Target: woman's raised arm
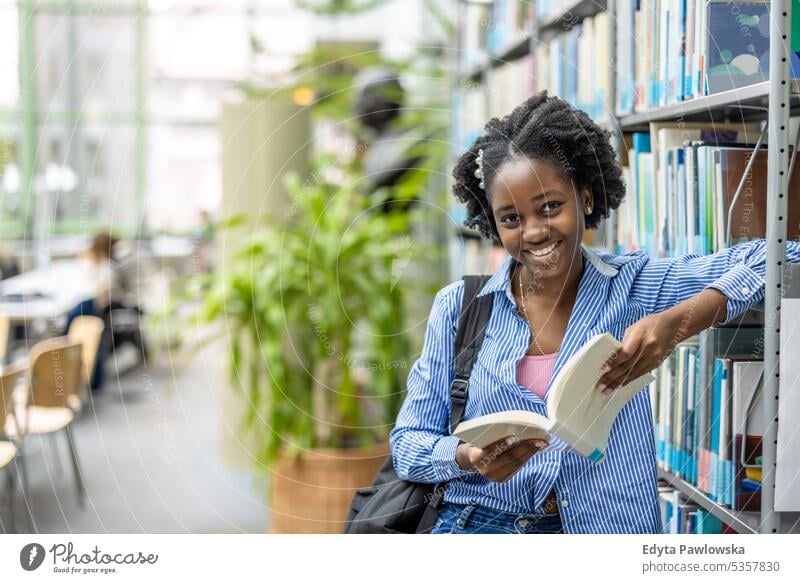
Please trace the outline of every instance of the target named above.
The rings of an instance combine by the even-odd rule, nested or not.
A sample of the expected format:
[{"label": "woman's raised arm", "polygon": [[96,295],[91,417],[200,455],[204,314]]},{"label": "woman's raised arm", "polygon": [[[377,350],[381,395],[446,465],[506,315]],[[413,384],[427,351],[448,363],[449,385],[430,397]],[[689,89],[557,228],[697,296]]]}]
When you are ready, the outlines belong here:
[{"label": "woman's raised arm", "polygon": [[[626,329],[622,342],[622,347],[606,364],[606,369],[598,384],[598,389],[606,394],[619,387],[658,367],[680,342],[715,324],[727,323],[753,305],[763,300],[766,270],[766,243],[763,239],[740,244],[708,256],[685,256],[677,258],[649,261],[634,280],[630,296],[632,300],[642,305],[649,314]],[[800,242],[790,240],[786,245],[786,261],[790,263],[800,262]]]}]

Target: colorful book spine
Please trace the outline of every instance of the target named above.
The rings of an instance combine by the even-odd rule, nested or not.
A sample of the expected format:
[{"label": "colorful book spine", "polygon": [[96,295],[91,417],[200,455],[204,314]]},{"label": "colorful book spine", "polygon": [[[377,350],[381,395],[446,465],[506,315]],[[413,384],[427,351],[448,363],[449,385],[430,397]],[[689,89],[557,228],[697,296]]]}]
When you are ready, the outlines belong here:
[{"label": "colorful book spine", "polygon": [[[618,18],[616,51],[617,75],[617,112],[628,113],[631,102],[636,112],[672,104],[695,97],[736,89],[768,80],[769,21],[769,0],[617,0],[616,10]],[[800,78],[800,10],[792,10],[790,69],[793,77]],[[632,55],[629,39],[636,39]]]}]

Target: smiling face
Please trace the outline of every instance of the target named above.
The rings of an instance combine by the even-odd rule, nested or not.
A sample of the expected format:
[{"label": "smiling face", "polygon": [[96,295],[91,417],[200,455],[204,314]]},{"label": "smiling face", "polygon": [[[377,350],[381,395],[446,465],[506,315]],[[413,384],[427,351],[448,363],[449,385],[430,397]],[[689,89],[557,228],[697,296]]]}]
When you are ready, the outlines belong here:
[{"label": "smiling face", "polygon": [[549,281],[562,286],[567,282],[572,282],[575,274],[579,274],[582,268],[580,245],[585,229],[584,215],[587,207],[592,204],[591,192],[588,188],[578,191],[572,181],[551,161],[520,158],[514,158],[502,164],[492,182],[489,192],[492,210],[501,241],[507,252],[521,263],[543,283]]}]

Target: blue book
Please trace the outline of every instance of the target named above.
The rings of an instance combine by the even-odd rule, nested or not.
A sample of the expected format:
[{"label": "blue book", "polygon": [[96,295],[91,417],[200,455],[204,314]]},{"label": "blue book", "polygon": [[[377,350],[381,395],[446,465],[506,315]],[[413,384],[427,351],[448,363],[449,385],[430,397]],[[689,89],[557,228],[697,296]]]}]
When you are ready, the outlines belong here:
[{"label": "blue book", "polygon": [[632,135],[632,142],[634,154],[632,162],[632,171],[636,178],[637,192],[633,193],[635,202],[637,207],[638,237],[639,245],[644,247],[649,252],[650,250],[646,245],[648,228],[646,219],[647,215],[646,200],[645,174],[647,170],[646,167],[651,165],[652,161],[649,155],[651,152],[651,138],[649,133],[637,132]]},{"label": "blue book", "polygon": [[690,227],[686,218],[688,215],[688,204],[691,202],[687,199],[686,176],[686,167],[685,152],[683,148],[679,148],[676,152],[677,158],[677,164],[676,175],[678,195],[683,209],[679,215],[678,225],[680,226],[680,235],[678,239],[678,255],[683,255],[688,254],[689,250],[688,245],[688,239],[690,235]]},{"label": "blue book", "polygon": [[618,20],[616,29],[617,55],[618,66],[616,72],[617,101],[616,106],[617,114],[633,113],[635,96],[635,73],[636,51],[634,22],[638,3],[634,0],[618,2],[617,10]]},{"label": "blue book", "polygon": [[695,378],[693,432],[693,442],[692,451],[694,452],[692,469],[693,471],[693,477],[692,484],[697,486],[698,480],[699,451],[702,445],[701,422],[703,394],[702,373],[702,339],[700,347],[695,350],[695,368],[694,372]]},{"label": "blue book", "polygon": [[713,205],[709,204],[711,195],[709,185],[711,174],[710,170],[713,169],[713,164],[709,164],[709,157],[713,147],[707,145],[702,142],[697,142],[696,152],[696,156],[698,179],[698,195],[700,211],[700,240],[702,247],[695,251],[699,254],[707,255],[712,252],[711,245],[712,235],[711,224],[712,220],[711,209],[713,209]]},{"label": "blue book", "polygon": [[755,480],[747,478],[743,478],[740,483],[742,491],[753,492],[761,492],[761,483]]},{"label": "blue book", "polygon": [[660,237],[664,254],[668,257],[673,255],[673,248],[676,237],[671,232],[675,223],[675,219],[680,216],[679,211],[676,207],[677,200],[676,196],[675,163],[674,150],[668,150],[666,153],[666,167],[664,170],[666,173],[666,188],[662,196],[666,197],[665,206],[665,216],[662,223],[662,227]]},{"label": "blue book", "polygon": [[[717,501],[721,504],[729,504],[730,496],[728,491],[729,483],[729,464],[727,459],[723,455],[723,446],[727,433],[727,427],[730,422],[730,416],[728,412],[730,405],[730,387],[729,368],[726,360],[722,360],[722,374],[720,384],[720,389],[718,429],[719,434],[718,438],[717,461],[718,465],[717,484]],[[729,449],[730,445],[727,445],[725,450]]]},{"label": "blue book", "polygon": [[696,534],[721,534],[723,529],[723,524],[721,520],[709,512],[704,510],[698,510],[697,517]]},{"label": "blue book", "polygon": [[695,411],[695,398],[696,386],[695,382],[696,356],[696,349],[688,346],[686,358],[686,415],[684,440],[685,460],[685,475],[684,479],[689,483],[694,484],[694,471],[695,447],[694,441]]},{"label": "blue book", "polygon": [[679,469],[681,478],[688,482],[688,430],[689,420],[688,416],[689,410],[688,404],[689,384],[689,347],[683,347],[682,356],[679,360],[682,369],[678,375],[681,381],[678,389],[682,392],[679,402],[681,406],[680,416],[682,421],[679,429],[681,433],[681,446],[679,452]]},{"label": "blue book", "polygon": [[723,377],[726,373],[723,359],[715,359],[714,364],[713,388],[710,431],[711,435],[710,452],[711,456],[710,465],[710,474],[709,497],[712,500],[717,501],[720,487],[719,467],[719,441],[720,419],[720,405]]},{"label": "blue book", "polygon": [[679,27],[678,34],[679,41],[677,49],[677,59],[675,75],[674,77],[676,85],[675,92],[675,102],[684,100],[687,89],[684,77],[684,73],[686,69],[686,40],[687,32],[686,28],[687,6],[686,0],[678,0],[678,23]]},{"label": "blue book", "polygon": [[666,503],[664,523],[664,533],[671,533],[672,518],[673,514],[673,506],[672,502],[668,500]]},{"label": "blue book", "polygon": [[769,2],[750,1],[705,2],[706,12],[704,37],[701,42],[708,44],[709,48],[705,55],[705,81],[708,95],[731,90],[769,80]]},{"label": "blue book", "polygon": [[680,210],[675,220],[677,237],[674,242],[674,248],[677,256],[686,254],[688,250],[686,243],[689,231],[687,218],[688,214],[686,195],[685,153],[683,148],[676,148],[675,153],[675,173],[676,195]]}]

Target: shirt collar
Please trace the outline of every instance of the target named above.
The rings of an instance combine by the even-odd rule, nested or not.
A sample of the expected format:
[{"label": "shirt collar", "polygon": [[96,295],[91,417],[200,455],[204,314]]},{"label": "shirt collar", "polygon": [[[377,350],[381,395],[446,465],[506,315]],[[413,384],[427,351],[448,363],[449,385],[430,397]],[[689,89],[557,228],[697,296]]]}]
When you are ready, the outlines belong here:
[{"label": "shirt collar", "polygon": [[[477,295],[479,297],[500,291],[506,290],[510,296],[510,277],[512,269],[517,262],[513,257],[509,255],[483,287]],[[588,269],[592,269],[609,278],[614,277],[618,272],[618,268],[606,262],[594,251],[581,244],[581,255],[587,259],[585,266]]]}]

